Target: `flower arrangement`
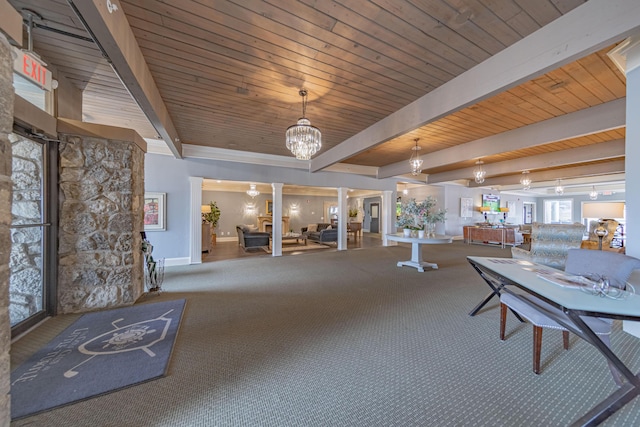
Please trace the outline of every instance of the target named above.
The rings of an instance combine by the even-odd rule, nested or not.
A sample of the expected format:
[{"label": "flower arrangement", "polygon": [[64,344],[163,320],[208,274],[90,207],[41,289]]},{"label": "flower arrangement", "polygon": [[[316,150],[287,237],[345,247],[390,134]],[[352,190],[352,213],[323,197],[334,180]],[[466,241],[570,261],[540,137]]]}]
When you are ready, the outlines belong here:
[{"label": "flower arrangement", "polygon": [[350,208],[348,211],[348,215],[350,218],[357,217],[358,215],[358,210],[355,206],[354,208]]},{"label": "flower arrangement", "polygon": [[422,229],[425,224],[433,224],[445,221],[446,210],[440,209],[436,210],[435,207],[438,201],[430,195],[424,201],[418,202],[413,198],[409,199],[406,204],[403,204],[401,210],[401,214],[397,219],[396,224],[398,227],[409,228],[416,230]]}]

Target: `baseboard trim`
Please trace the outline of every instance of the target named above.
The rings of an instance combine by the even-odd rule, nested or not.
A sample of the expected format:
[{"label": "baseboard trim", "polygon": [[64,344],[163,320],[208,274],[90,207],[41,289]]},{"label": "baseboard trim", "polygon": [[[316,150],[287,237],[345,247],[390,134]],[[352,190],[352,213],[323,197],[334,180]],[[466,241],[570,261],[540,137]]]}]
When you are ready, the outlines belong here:
[{"label": "baseboard trim", "polygon": [[185,265],[189,265],[190,263],[190,258],[188,257],[182,257],[178,258],[166,258],[164,263],[165,267],[176,266]]}]

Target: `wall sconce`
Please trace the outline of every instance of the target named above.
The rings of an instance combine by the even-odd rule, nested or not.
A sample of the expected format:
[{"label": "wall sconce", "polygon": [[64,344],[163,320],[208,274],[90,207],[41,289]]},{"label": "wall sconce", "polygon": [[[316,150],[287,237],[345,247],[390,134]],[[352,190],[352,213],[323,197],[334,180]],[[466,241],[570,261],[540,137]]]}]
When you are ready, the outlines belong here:
[{"label": "wall sconce", "polygon": [[256,214],[256,206],[255,202],[248,202],[246,203],[245,204],[245,208],[244,210],[246,215],[252,216]]},{"label": "wall sconce", "polygon": [[300,208],[298,203],[291,203],[289,207],[289,212],[290,216],[298,216],[299,214]]}]

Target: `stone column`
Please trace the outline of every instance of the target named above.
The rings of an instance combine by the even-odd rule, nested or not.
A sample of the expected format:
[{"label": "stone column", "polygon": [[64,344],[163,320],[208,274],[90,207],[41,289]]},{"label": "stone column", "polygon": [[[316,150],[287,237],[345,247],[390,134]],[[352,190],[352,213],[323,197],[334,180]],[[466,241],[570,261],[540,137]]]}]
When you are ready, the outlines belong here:
[{"label": "stone column", "polygon": [[13,106],[14,96],[12,66],[12,61],[10,46],[4,35],[0,32],[0,425],[10,425],[10,363],[9,354],[11,339],[9,312],[9,260],[11,245],[10,232],[12,196],[12,148],[9,139],[13,124]]},{"label": "stone column", "polygon": [[59,238],[58,305],[59,313],[76,313],[133,304],[144,291],[143,262],[140,233],[143,229],[144,172],[144,152],[135,142],[77,135],[62,134],[60,147]]}]

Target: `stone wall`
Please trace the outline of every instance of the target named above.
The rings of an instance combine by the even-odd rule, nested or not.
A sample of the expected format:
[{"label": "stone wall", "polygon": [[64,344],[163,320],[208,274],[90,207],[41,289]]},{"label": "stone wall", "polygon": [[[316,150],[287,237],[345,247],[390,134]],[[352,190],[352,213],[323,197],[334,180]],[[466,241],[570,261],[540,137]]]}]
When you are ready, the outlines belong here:
[{"label": "stone wall", "polygon": [[134,142],[104,139],[74,135],[61,135],[59,175],[59,246],[58,305],[59,313],[75,313],[133,304],[144,291],[142,254],[140,233],[143,229],[144,168],[144,153]]},{"label": "stone wall", "polygon": [[11,339],[10,332],[10,324],[8,312],[9,298],[8,294],[9,284],[9,261],[11,244],[10,234],[12,195],[12,184],[11,180],[12,166],[12,150],[8,135],[12,132],[13,120],[13,109],[14,91],[12,83],[12,59],[9,44],[4,35],[0,33],[0,425],[10,425],[10,362],[9,355]]}]

